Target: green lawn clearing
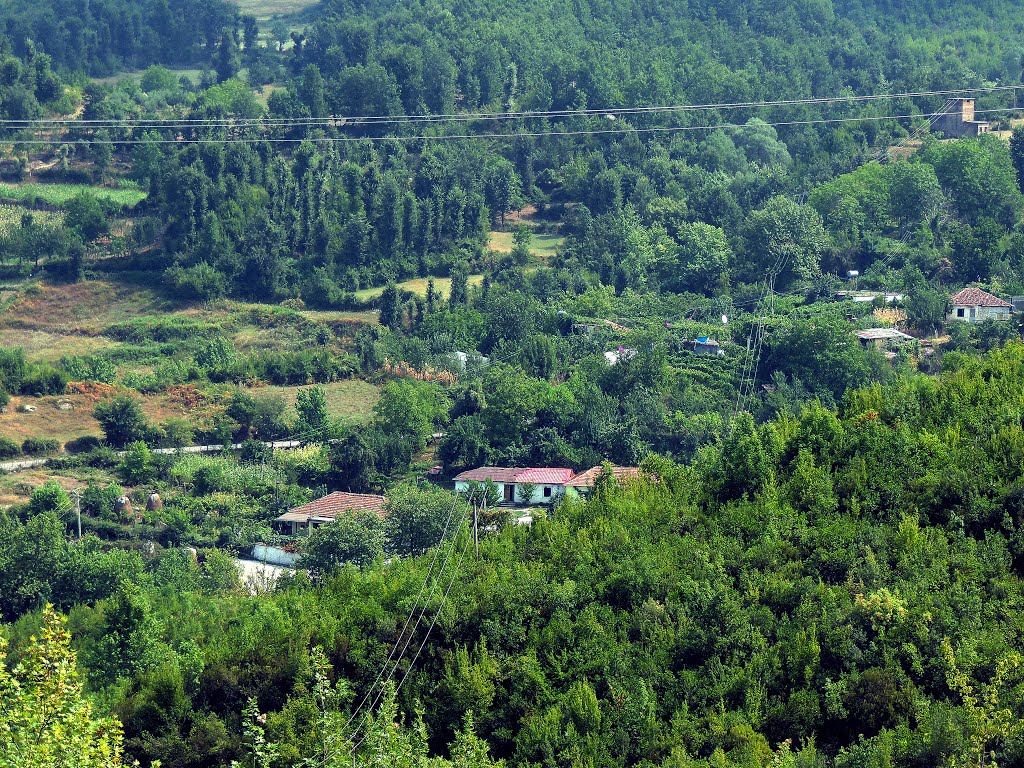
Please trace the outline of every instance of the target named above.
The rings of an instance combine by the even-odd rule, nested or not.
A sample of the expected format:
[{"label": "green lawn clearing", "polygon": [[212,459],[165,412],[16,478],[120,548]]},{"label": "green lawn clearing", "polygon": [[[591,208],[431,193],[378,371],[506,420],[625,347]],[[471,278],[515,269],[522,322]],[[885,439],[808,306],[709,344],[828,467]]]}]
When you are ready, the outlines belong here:
[{"label": "green lawn clearing", "polygon": [[22,203],[32,203],[38,201],[57,207],[63,207],[71,199],[84,192],[94,195],[98,199],[122,209],[131,208],[147,197],[147,192],[134,188],[122,188],[118,189],[84,184],[46,183],[45,184],[27,183],[12,184],[0,183],[0,200]]},{"label": "green lawn clearing", "polygon": [[[423,297],[426,296],[428,283],[431,278],[414,278],[397,284],[397,287]],[[384,291],[383,285],[373,288],[368,288],[355,292],[355,297],[360,301],[368,301],[379,297]],[[447,299],[450,292],[451,279],[444,277],[433,278],[435,289],[442,298]],[[477,286],[483,282],[483,274],[476,274],[468,276],[468,285]]]},{"label": "green lawn clearing", "polygon": [[[533,233],[531,239],[530,248],[531,254],[542,260],[547,260],[556,254],[557,249],[564,241],[564,237],[558,235]],[[489,249],[501,253],[508,253],[512,251],[513,245],[513,233],[509,232],[491,231],[489,241]]]}]

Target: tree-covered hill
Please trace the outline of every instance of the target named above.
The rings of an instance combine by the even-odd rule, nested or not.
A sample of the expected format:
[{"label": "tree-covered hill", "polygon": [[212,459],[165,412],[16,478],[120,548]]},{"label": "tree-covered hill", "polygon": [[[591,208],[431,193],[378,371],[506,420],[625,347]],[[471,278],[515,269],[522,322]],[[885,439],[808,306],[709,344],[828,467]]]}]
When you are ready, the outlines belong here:
[{"label": "tree-covered hill", "polygon": [[[654,459],[645,466],[656,478],[623,488],[601,484],[591,502],[565,504],[529,528],[514,527],[483,538],[479,561],[469,555],[446,602],[436,589],[426,616],[441,610],[434,632],[397,696],[410,724],[420,711],[429,748],[443,753],[468,710],[492,754],[513,766],[810,766],[1019,764],[1024,748],[1020,620],[1024,531],[1020,495],[1024,438],[1024,346],[1013,344],[982,359],[955,358],[937,380],[910,378],[849,393],[837,412],[812,403],[801,414],[755,425],[741,416],[727,438],[685,467]],[[240,716],[250,697],[265,715],[265,739],[279,751],[273,766],[289,766],[343,741],[341,727],[386,660],[421,587],[431,556],[344,570],[313,587],[300,578],[274,594],[253,598],[234,593],[228,567],[214,558],[200,568],[182,551],[170,551],[143,572],[123,557],[96,563],[55,598],[74,601],[75,588],[112,596],[73,610],[70,625],[91,684],[123,719],[128,755],[176,766],[214,765],[252,749],[251,710],[243,744]],[[22,594],[86,564],[70,550],[35,564],[35,581],[26,580],[25,556],[39,538],[60,539],[52,513],[41,512],[3,553],[4,595]],[[415,733],[368,741],[356,764],[405,759],[404,765],[427,765],[403,739],[418,740]],[[14,626],[14,654],[37,619]],[[319,673],[314,645],[323,648],[332,671]],[[317,674],[326,674],[337,695],[317,690]],[[398,666],[395,682],[404,677],[411,651]],[[451,565],[467,543],[464,537],[453,546]],[[106,584],[95,568],[118,574]]]}]

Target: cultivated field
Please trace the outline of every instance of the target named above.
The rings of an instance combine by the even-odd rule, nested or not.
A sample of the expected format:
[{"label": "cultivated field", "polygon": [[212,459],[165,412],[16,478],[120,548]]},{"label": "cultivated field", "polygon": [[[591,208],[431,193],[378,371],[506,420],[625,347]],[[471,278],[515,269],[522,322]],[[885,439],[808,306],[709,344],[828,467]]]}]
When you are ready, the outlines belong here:
[{"label": "cultivated field", "polygon": [[0,183],[0,200],[30,204],[39,201],[55,207],[62,207],[71,199],[84,192],[90,193],[98,199],[123,209],[131,208],[147,196],[147,192],[134,188],[113,188],[83,184],[47,183],[20,183],[16,184]]},{"label": "cultivated field", "polygon": [[[32,214],[34,223],[43,225],[60,226],[63,222],[64,216],[63,212],[32,210],[24,206],[8,204],[0,204],[0,234],[5,235],[16,229],[21,227],[22,217],[26,214]],[[4,259],[4,255],[0,255],[0,260]]]}]

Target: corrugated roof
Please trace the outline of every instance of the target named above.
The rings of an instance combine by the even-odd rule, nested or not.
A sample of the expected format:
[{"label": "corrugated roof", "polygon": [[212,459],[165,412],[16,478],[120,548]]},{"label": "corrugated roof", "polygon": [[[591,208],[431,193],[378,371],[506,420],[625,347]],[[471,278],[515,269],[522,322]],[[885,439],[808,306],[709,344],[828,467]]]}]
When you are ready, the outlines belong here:
[{"label": "corrugated roof", "polygon": [[951,299],[951,303],[955,306],[974,306],[1008,308],[1012,308],[1011,303],[978,288],[974,287],[968,287],[955,294]]},{"label": "corrugated roof", "polygon": [[892,328],[873,328],[855,331],[856,335],[863,340],[881,340],[886,339],[911,340],[915,337]]},{"label": "corrugated roof", "polygon": [[482,467],[462,472],[453,479],[457,481],[474,482],[484,482],[488,479],[497,483],[521,483],[530,482],[538,484],[562,484],[574,476],[574,471],[566,468],[518,468],[496,467]]},{"label": "corrugated roof", "polygon": [[380,495],[351,493],[338,491],[295,508],[294,508],[275,519],[281,522],[305,522],[311,519],[321,521],[333,520],[339,515],[359,511],[370,511],[384,518],[386,497]]},{"label": "corrugated roof", "polygon": [[[577,475],[564,484],[568,487],[593,487],[602,470],[602,466],[595,466]],[[612,476],[617,481],[622,481],[636,478],[640,476],[640,469],[637,467],[630,467],[612,466]]]}]

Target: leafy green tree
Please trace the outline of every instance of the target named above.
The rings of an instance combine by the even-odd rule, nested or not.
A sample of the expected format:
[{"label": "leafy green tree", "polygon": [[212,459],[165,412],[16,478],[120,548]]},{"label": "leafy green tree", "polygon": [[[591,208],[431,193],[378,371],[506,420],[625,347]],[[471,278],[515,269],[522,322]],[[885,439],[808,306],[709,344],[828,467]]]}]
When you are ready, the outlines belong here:
[{"label": "leafy green tree", "polygon": [[378,485],[377,462],[377,455],[373,447],[360,431],[350,431],[330,445],[330,482],[333,487],[345,489],[354,492],[370,491]]},{"label": "leafy green tree", "polygon": [[745,280],[755,281],[763,276],[763,271],[780,274],[780,284],[787,284],[794,279],[809,280],[821,273],[821,260],[830,244],[820,216],[814,208],[800,205],[786,197],[776,197],[769,200],[764,206],[750,214],[744,228],[746,262],[741,273]]},{"label": "leafy green tree", "polygon": [[325,390],[318,385],[304,389],[300,389],[297,394],[296,409],[299,415],[295,428],[296,432],[305,436],[306,441],[324,441],[329,437],[332,430],[332,425],[328,410]]},{"label": "leafy green tree", "polygon": [[19,661],[10,671],[5,663],[7,656],[7,639],[0,636],[0,710],[3,714],[3,723],[0,727],[0,764],[20,768],[117,768],[124,765],[121,725],[116,719],[97,716],[80,680],[76,656],[71,647],[71,636],[65,626],[66,620],[47,605],[43,612],[41,630],[21,652]]},{"label": "leafy green tree", "polygon": [[141,441],[134,441],[127,447],[119,468],[124,479],[129,483],[137,484],[146,482],[152,477],[154,470],[152,455],[145,443]]},{"label": "leafy green tree", "polygon": [[462,503],[451,492],[432,486],[417,487],[409,486],[398,486],[389,491],[385,527],[387,551],[401,555],[420,555],[440,542],[448,524],[448,535],[454,535],[456,527],[448,521],[462,519],[458,505]]},{"label": "leafy green tree", "polygon": [[66,226],[78,232],[85,241],[92,241],[109,230],[109,222],[100,202],[93,194],[83,192],[70,199],[66,205],[65,220]]},{"label": "leafy green tree", "polygon": [[348,562],[362,568],[369,566],[378,558],[383,556],[385,542],[383,521],[373,512],[345,514],[329,524],[318,527],[303,541],[299,566],[308,569],[314,577],[325,576]]},{"label": "leafy green tree", "polygon": [[383,326],[394,330],[401,329],[402,323],[401,298],[397,288],[393,283],[386,286],[379,299],[380,323]]},{"label": "leafy green tree", "polygon": [[437,383],[409,379],[399,379],[388,383],[381,389],[381,396],[374,408],[375,417],[384,433],[410,439],[417,450],[422,450],[436,426],[446,423],[452,402]]},{"label": "leafy green tree", "polygon": [[464,265],[460,263],[454,266],[451,271],[451,284],[449,296],[449,306],[453,309],[468,302],[468,271]]},{"label": "leafy green tree", "polygon": [[744,495],[752,496],[763,489],[771,479],[773,474],[770,458],[754,425],[752,417],[744,412],[738,415],[722,445],[719,473],[719,479],[722,497],[728,499],[740,498]]},{"label": "leafy green tree", "polygon": [[155,614],[148,596],[137,584],[126,581],[121,583],[114,594],[104,606],[103,617],[99,633],[87,650],[90,669],[96,672],[98,682],[108,685],[123,677],[129,678],[136,673],[158,666],[167,649],[159,640],[160,624]]},{"label": "leafy green tree", "polygon": [[222,32],[213,64],[215,69],[218,83],[222,83],[236,76],[241,66],[241,62],[237,43],[232,32],[226,29]]},{"label": "leafy green tree", "polygon": [[147,421],[137,400],[127,395],[119,395],[111,400],[100,403],[95,407],[93,415],[100,424],[108,443],[115,448],[121,449],[133,442],[143,440],[147,429]]},{"label": "leafy green tree", "polygon": [[678,248],[677,258],[669,261],[662,266],[661,283],[666,289],[679,291],[685,290],[697,293],[712,293],[719,287],[734,257],[726,236],[722,229],[700,222],[682,226],[677,236]]}]

